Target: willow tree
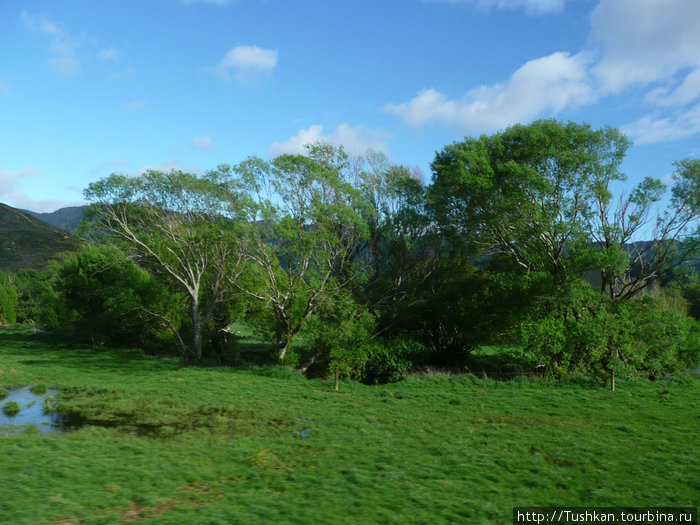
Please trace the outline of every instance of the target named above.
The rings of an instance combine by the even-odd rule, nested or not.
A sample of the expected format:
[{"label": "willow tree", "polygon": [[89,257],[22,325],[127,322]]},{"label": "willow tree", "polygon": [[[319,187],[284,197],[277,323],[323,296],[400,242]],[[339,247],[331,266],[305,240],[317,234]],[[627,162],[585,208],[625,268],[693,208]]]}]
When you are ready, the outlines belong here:
[{"label": "willow tree", "polygon": [[[654,214],[656,205],[664,196],[666,185],[660,180],[647,177],[630,192],[617,199],[617,204],[613,206],[613,197],[607,189],[608,181],[604,178],[598,182],[600,189],[596,192],[595,211],[589,224],[589,229],[599,251],[597,260],[601,275],[601,291],[614,300],[623,300],[631,298],[658,280],[669,276],[669,272],[697,257],[700,246],[698,223],[700,219],[700,159],[686,159],[673,163],[676,169],[672,176],[671,198],[662,214]],[[645,242],[638,238],[645,233],[651,236]]]},{"label": "willow tree", "polygon": [[345,153],[341,149],[323,144],[309,145],[307,155],[282,155],[269,162],[258,158],[250,158],[232,168],[219,167],[223,177],[230,172],[235,173],[247,197],[247,222],[249,226],[242,252],[247,263],[246,278],[236,283],[239,289],[259,302],[271,318],[270,328],[279,360],[284,359],[294,338],[306,325],[308,320],[323,307],[331,305],[338,295],[344,293],[355,280],[360,278],[363,262],[356,257],[357,244],[367,237],[367,226],[362,209],[365,203],[359,191],[353,187]]},{"label": "willow tree", "polygon": [[472,138],[448,146],[438,153],[432,165],[434,176],[430,192],[432,206],[438,222],[443,229],[468,239],[479,253],[499,253],[507,256],[525,272],[548,272],[556,283],[561,283],[581,272],[571,255],[574,247],[585,246],[590,239],[587,224],[593,211],[596,190],[604,189],[594,181],[623,179],[619,167],[629,144],[620,132],[612,128],[593,129],[587,124],[563,123],[553,120],[541,120],[528,125],[517,125],[497,134]]},{"label": "willow tree", "polygon": [[481,253],[498,253],[510,258],[523,271],[548,273],[557,285],[581,276],[583,270],[598,270],[601,274],[601,291],[615,300],[629,299],[676,267],[696,256],[700,243],[697,227],[700,216],[700,159],[686,159],[676,163],[670,200],[664,212],[656,214],[656,207],[667,189],[660,180],[648,176],[624,195],[614,196],[611,185],[628,179],[619,169],[630,143],[619,130],[609,127],[594,130],[589,124],[563,123],[554,120],[541,120],[528,125],[515,125],[502,132],[453,144],[438,153],[432,166],[434,173],[430,194],[436,221],[445,232],[453,232],[466,239]]},{"label": "willow tree", "polygon": [[177,326],[170,319],[166,319],[184,349],[198,359],[202,359],[205,336],[218,304],[225,300],[241,267],[241,256],[237,248],[239,236],[236,207],[239,200],[229,181],[214,172],[199,177],[193,174],[174,170],[166,173],[152,170],[135,177],[114,174],[90,185],[84,192],[86,198],[91,204],[90,215],[93,220],[93,230],[120,246],[154,273],[161,276],[175,289],[184,293],[188,299],[192,328],[191,344],[186,342]]}]

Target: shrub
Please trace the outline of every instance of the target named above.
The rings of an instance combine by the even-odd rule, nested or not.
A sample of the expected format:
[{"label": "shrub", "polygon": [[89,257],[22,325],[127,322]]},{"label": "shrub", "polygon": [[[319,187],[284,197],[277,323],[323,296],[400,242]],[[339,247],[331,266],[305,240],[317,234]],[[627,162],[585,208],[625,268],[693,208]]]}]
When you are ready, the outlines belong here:
[{"label": "shrub", "polygon": [[9,275],[2,272],[0,272],[0,324],[6,323],[11,324],[16,322],[16,311],[18,295],[13,281]]},{"label": "shrub", "polygon": [[390,339],[379,338],[365,347],[366,359],[361,374],[361,379],[365,382],[373,384],[395,382],[405,379],[412,367],[412,357],[424,351],[423,346],[419,343],[407,338],[398,337]]},{"label": "shrub", "polygon": [[619,374],[657,377],[686,368],[697,361],[700,350],[700,328],[695,320],[687,316],[678,303],[657,292],[654,296],[645,294],[631,300],[615,302],[608,300],[586,285],[580,283],[556,296],[540,299],[538,306],[521,328],[521,340],[524,348],[556,375],[573,374],[607,375],[613,366]]},{"label": "shrub", "polygon": [[111,248],[89,246],[68,256],[48,270],[49,275],[33,285],[40,295],[38,317],[41,324],[52,331],[69,335],[78,340],[98,344],[121,346],[134,346],[154,350],[158,343],[163,343],[163,334],[168,334],[164,342],[172,348],[175,342],[167,331],[165,319],[175,326],[179,325],[181,303],[176,295],[170,293],[159,284],[156,279],[119,251]]}]

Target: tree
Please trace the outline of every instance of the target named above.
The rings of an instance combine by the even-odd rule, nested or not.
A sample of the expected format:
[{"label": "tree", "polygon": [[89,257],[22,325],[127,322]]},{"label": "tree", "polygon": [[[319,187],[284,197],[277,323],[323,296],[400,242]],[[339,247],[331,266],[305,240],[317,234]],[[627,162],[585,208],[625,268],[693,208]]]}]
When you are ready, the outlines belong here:
[{"label": "tree", "polygon": [[619,167],[629,143],[620,132],[608,127],[595,131],[587,124],[561,123],[554,120],[541,120],[528,125],[516,125],[500,133],[452,144],[438,153],[432,167],[434,174],[430,192],[432,209],[443,232],[465,237],[479,254],[505,253],[525,272],[546,271],[558,285],[582,270],[571,256],[574,247],[586,246],[589,236],[585,226],[591,214],[596,191],[608,190],[603,181],[622,180]]},{"label": "tree", "polygon": [[[347,157],[342,149],[324,144],[315,144],[307,147],[308,155],[282,155],[270,162],[251,157],[233,168],[247,196],[247,221],[251,226],[247,231],[243,253],[248,265],[246,278],[236,283],[240,290],[261,302],[271,317],[269,325],[272,332],[279,360],[284,360],[294,338],[321,306],[333,300],[333,296],[346,288],[361,275],[361,262],[354,256],[357,243],[367,235],[367,225],[360,210],[364,205],[362,197],[349,180]],[[232,169],[220,166],[221,173],[228,174]]]},{"label": "tree", "polygon": [[[555,287],[577,278],[586,270],[598,269],[601,274],[601,291],[614,299],[629,299],[674,268],[694,257],[700,243],[695,227],[700,216],[700,160],[687,159],[677,163],[670,203],[665,212],[656,218],[654,230],[646,230],[653,219],[654,206],[663,196],[665,184],[648,176],[628,194],[620,197],[615,208],[610,183],[627,180],[619,168],[630,142],[617,130],[608,126],[595,131],[588,124],[563,123],[553,120],[541,120],[528,125],[517,125],[499,133],[450,145],[437,155],[432,166],[434,173],[430,194],[432,209],[442,231],[467,239],[479,254],[506,254],[525,272],[548,272]],[[646,233],[652,235],[652,241],[642,242],[638,237]]]},{"label": "tree", "polygon": [[[366,260],[368,275],[362,290],[356,292],[378,317],[392,310],[395,315],[399,303],[408,299],[409,280],[418,275],[424,276],[430,273],[437,259],[434,246],[431,242],[430,220],[425,211],[425,189],[420,171],[390,164],[386,156],[380,152],[369,151],[365,156],[355,159],[356,185],[368,205],[364,208],[368,229],[367,238],[357,246],[357,256]],[[391,324],[395,321],[386,318],[386,323]]]},{"label": "tree", "polygon": [[52,317],[57,321],[47,328],[71,334],[78,339],[95,343],[115,345],[135,345],[152,349],[168,327],[164,327],[162,321],[164,317],[174,320],[178,314],[174,311],[181,302],[146,271],[140,267],[116,248],[87,245],[79,251],[66,255],[61,262],[52,266],[49,270],[52,274],[52,288],[57,297],[57,301],[49,301],[45,308],[53,306],[54,310]]},{"label": "tree", "polygon": [[121,246],[149,269],[188,297],[192,332],[191,345],[187,344],[171,319],[166,319],[184,349],[200,360],[203,354],[203,342],[217,305],[225,299],[240,272],[241,258],[237,248],[240,231],[237,210],[239,199],[232,184],[217,172],[211,172],[201,177],[175,170],[166,173],[151,170],[138,177],[129,177],[115,174],[92,184],[85,190],[85,198],[92,203],[91,214],[95,221],[93,230]]},{"label": "tree", "polygon": [[[612,195],[607,188],[609,181],[605,176],[596,179],[595,206],[589,225],[589,229],[599,251],[595,259],[601,272],[601,291],[615,300],[631,298],[661,278],[667,277],[671,271],[696,257],[700,243],[696,224],[700,218],[700,160],[686,159],[675,163],[671,201],[663,214],[653,217],[651,208],[663,197],[666,187],[660,180],[647,177],[627,195],[620,197],[616,209],[611,208]],[[651,240],[644,242],[635,238],[654,221]]]}]

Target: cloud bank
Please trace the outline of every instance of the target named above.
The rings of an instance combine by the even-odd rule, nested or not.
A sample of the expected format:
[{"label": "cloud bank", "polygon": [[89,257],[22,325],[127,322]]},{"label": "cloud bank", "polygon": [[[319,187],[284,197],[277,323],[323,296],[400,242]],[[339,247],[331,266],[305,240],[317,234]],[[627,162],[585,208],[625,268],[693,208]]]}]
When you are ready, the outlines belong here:
[{"label": "cloud bank", "polygon": [[[506,82],[474,88],[456,99],[433,87],[424,88],[408,101],[383,105],[382,110],[398,117],[414,128],[435,124],[469,133],[494,131],[515,123],[529,121],[535,118],[554,116],[563,110],[594,103],[607,96],[623,94],[632,89],[647,89],[645,100],[649,111],[648,115],[622,128],[638,143],[660,142],[690,137],[699,133],[700,97],[700,32],[697,25],[700,18],[700,2],[681,0],[601,0],[591,14],[590,45],[575,54],[562,51],[528,61],[515,71]],[[563,1],[536,0],[433,0],[455,3],[478,3],[482,6],[504,8],[527,7],[554,11],[563,7]]]}]

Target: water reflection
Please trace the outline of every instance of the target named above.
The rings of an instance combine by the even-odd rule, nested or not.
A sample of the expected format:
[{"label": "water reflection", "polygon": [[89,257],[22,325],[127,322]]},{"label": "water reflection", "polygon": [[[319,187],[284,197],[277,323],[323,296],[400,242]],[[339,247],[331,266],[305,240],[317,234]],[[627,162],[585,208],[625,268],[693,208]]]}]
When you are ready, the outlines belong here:
[{"label": "water reflection", "polygon": [[[59,430],[64,430],[66,426],[66,418],[61,414],[52,413],[44,414],[44,402],[46,398],[56,395],[58,391],[50,389],[41,394],[32,393],[29,386],[19,388],[9,389],[7,397],[0,402],[0,431],[4,432],[18,430],[23,430],[33,426],[43,433],[48,433]],[[14,416],[9,416],[2,411],[3,406],[10,401],[16,402],[20,407],[19,413]]]}]

